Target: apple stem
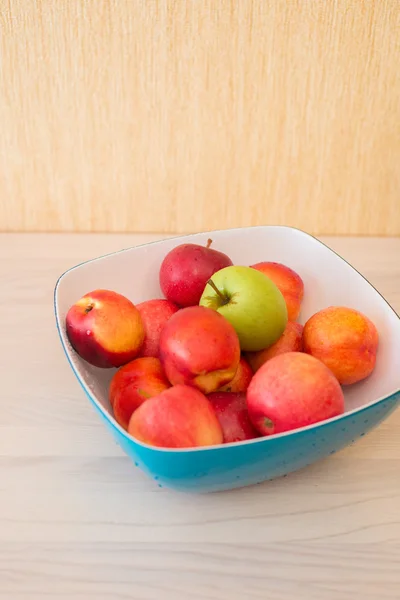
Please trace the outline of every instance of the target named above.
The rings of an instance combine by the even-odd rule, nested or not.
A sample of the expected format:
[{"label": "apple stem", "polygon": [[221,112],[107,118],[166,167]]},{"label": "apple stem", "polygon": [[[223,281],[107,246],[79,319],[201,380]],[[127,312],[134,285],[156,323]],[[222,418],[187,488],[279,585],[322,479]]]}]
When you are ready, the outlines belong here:
[{"label": "apple stem", "polygon": [[146,399],[148,399],[152,396],[144,390],[142,389],[138,389],[138,394],[142,397]]},{"label": "apple stem", "polygon": [[226,304],[229,302],[229,299],[220,291],[212,280],[213,279],[209,279],[208,282],[208,283],[217,294],[225,305]]},{"label": "apple stem", "polygon": [[94,304],[89,304],[85,309],[85,314],[87,314],[94,308]]},{"label": "apple stem", "polygon": [[268,428],[270,429],[274,427],[274,424],[272,420],[266,417],[265,419],[264,417],[264,425]]},{"label": "apple stem", "polygon": [[212,239],[208,239],[207,241],[206,248],[209,248],[211,245],[213,240]]}]

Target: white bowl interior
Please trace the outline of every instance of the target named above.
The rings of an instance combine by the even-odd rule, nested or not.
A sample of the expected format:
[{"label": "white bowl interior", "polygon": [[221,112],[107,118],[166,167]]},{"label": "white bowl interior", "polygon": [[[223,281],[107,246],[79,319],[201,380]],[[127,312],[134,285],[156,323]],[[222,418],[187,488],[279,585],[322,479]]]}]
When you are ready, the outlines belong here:
[{"label": "white bowl interior", "polygon": [[305,293],[300,320],[302,324],[317,311],[331,305],[343,305],[357,309],[369,317],[376,325],[380,336],[380,344],[376,367],[372,375],[359,384],[344,387],[347,413],[389,396],[400,388],[400,319],[380,295],[362,276],[340,257],[316,239],[296,229],[277,226],[267,226],[210,232],[166,240],[128,249],[84,263],[66,272],[59,280],[55,295],[55,307],[61,335],[69,358],[83,385],[106,411],[110,412],[107,390],[114,369],[99,369],[91,366],[77,356],[68,342],[65,330],[65,316],[70,306],[86,293],[99,288],[111,289],[123,294],[136,303],[153,298],[162,297],[158,280],[159,267],[166,253],[177,245],[186,242],[205,244],[210,236],[213,240],[213,247],[228,254],[235,264],[249,265],[262,261],[275,261],[284,263],[299,273],[304,280]]}]

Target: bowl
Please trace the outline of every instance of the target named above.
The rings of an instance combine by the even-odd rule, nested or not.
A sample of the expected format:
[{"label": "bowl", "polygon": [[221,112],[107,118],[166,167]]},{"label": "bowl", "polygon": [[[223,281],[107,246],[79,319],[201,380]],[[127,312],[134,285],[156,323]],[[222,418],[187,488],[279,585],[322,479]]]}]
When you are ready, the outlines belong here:
[{"label": "bowl", "polygon": [[[55,315],[61,342],[70,365],[86,395],[117,442],[134,463],[162,486],[189,492],[212,492],[251,485],[288,474],[336,452],[363,436],[387,417],[400,402],[400,318],[372,285],[347,262],[317,239],[297,229],[280,226],[260,226],[209,232],[174,238],[127,249],[83,263],[70,269],[59,278],[55,288]],[[70,306],[87,292],[99,288],[111,289],[125,295],[135,303],[162,296],[158,281],[159,266],[166,253],[179,244],[186,242],[205,244],[208,238],[213,238],[213,247],[228,254],[235,264],[249,265],[264,260],[282,262],[298,272],[304,280],[305,292],[300,321],[304,323],[315,312],[330,305],[343,305],[360,310],[376,324],[380,335],[380,344],[375,370],[366,380],[344,388],[346,412],[338,417],[304,428],[264,438],[212,447],[188,449],[165,449],[152,447],[135,440],[114,420],[108,399],[108,386],[115,369],[98,369],[83,361],[73,350],[66,335],[65,316]]]}]

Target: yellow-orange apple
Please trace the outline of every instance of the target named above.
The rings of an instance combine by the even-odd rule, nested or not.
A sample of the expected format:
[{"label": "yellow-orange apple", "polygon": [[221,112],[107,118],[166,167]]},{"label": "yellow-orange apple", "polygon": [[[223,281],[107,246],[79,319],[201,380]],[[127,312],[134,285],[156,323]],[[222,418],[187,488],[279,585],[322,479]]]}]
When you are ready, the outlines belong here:
[{"label": "yellow-orange apple", "polygon": [[304,293],[304,284],[302,279],[295,271],[283,264],[275,262],[262,262],[252,265],[252,268],[259,270],[272,280],[281,292],[284,297],[286,303],[288,314],[288,319],[293,322],[298,318],[300,311]]},{"label": "yellow-orange apple", "polygon": [[66,317],[66,331],[71,345],[82,358],[94,366],[105,368],[118,367],[125,364],[135,358],[138,354],[144,339],[144,329],[139,312],[133,303],[126,297],[113,291],[98,289],[85,295],[70,308]]},{"label": "yellow-orange apple", "polygon": [[160,343],[160,359],[168,379],[173,385],[184,384],[193,386],[205,393],[211,393],[232,380],[237,370],[240,358],[240,347],[238,337],[232,325],[216,311],[203,307],[198,306],[182,309],[174,314],[167,322],[161,334]]},{"label": "yellow-orange apple", "polygon": [[358,311],[350,308],[338,306],[331,306],[316,313],[305,323],[303,335],[304,351],[319,359],[333,372],[341,384],[346,385],[355,383],[365,378],[371,374],[375,366],[379,340],[377,329],[370,319]]},{"label": "yellow-orange apple", "polygon": [[111,381],[109,389],[109,397],[115,418],[121,426],[127,429],[130,418],[133,412],[146,400],[159,394],[171,386],[167,379],[160,363],[159,359],[152,357],[142,357],[134,360],[119,369],[114,375]]},{"label": "yellow-orange apple", "polygon": [[145,338],[140,351],[140,356],[149,357],[158,357],[159,349],[159,343],[161,332],[166,323],[172,315],[179,310],[177,305],[165,299],[153,299],[137,304],[136,306],[141,316],[145,331]]},{"label": "yellow-orange apple", "polygon": [[153,446],[171,448],[185,448],[216,445],[223,443],[223,434],[219,422],[210,402],[200,391],[186,385],[176,385],[143,403],[132,415],[128,427],[128,431],[135,439]]},{"label": "yellow-orange apple", "polygon": [[247,392],[247,404],[250,418],[255,428],[263,435],[270,435],[300,428],[340,415],[344,412],[344,397],[343,392],[336,378],[324,364],[312,356],[304,353],[290,352],[276,356],[264,364],[254,376]]},{"label": "yellow-orange apple", "polygon": [[246,357],[254,373],[266,362],[275,356],[288,352],[298,351],[299,353],[303,348],[302,338],[303,326],[300,324],[289,320],[284,332],[277,342],[271,346],[263,350],[256,352],[246,353]]},{"label": "yellow-orange apple", "polygon": [[236,373],[232,380],[217,391],[224,392],[241,393],[246,391],[249,385],[253,375],[253,371],[247,361],[242,357],[240,360]]}]

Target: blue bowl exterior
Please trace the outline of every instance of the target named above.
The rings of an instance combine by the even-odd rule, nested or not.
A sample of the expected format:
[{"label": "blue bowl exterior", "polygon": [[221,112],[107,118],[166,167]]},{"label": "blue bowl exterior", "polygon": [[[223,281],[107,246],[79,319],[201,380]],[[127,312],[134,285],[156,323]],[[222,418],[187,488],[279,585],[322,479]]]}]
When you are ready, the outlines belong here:
[{"label": "blue bowl exterior", "polygon": [[255,484],[283,476],[300,469],[332,454],[349,445],[375,427],[394,411],[400,401],[400,391],[356,412],[335,420],[317,424],[311,428],[296,431],[291,434],[267,438],[253,442],[235,444],[194,451],[165,451],[142,445],[122,432],[111,419],[107,418],[89,396],[92,402],[117,442],[134,463],[156,481],[160,487],[164,486],[180,491],[201,493],[227,490]]},{"label": "blue bowl exterior", "polygon": [[227,490],[252,485],[283,476],[307,466],[336,452],[351,444],[385,420],[397,407],[400,402],[400,389],[391,395],[342,417],[283,435],[247,442],[204,449],[167,451],[140,444],[120,429],[112,417],[99,406],[93,396],[86,390],[80,377],[73,365],[61,338],[60,325],[56,317],[57,328],[66,357],[82,388],[119,445],[135,464],[156,481],[160,487],[164,486],[181,491],[201,493]]}]

